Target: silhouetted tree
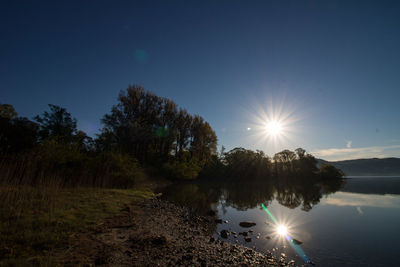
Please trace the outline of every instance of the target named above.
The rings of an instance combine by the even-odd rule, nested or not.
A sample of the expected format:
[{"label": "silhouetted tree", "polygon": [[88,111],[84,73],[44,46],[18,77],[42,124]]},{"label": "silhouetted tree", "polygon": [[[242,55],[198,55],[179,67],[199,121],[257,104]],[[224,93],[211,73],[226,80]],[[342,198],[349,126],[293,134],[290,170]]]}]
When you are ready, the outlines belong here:
[{"label": "silhouetted tree", "polygon": [[190,150],[193,156],[197,158],[204,164],[211,156],[216,154],[217,146],[217,138],[215,133],[207,122],[205,122],[203,118],[197,115],[193,119],[190,131],[190,135],[191,140],[190,145]]},{"label": "silhouetted tree", "polygon": [[293,170],[293,162],[296,158],[296,154],[293,152],[289,150],[284,150],[280,152],[275,154],[274,157],[274,162],[277,167],[278,170],[288,172],[292,172]]},{"label": "silhouetted tree", "polygon": [[[217,138],[214,132],[210,126],[204,119],[197,115],[193,117],[183,109],[178,109],[176,103],[169,99],[165,98],[159,97],[139,86],[129,86],[126,91],[121,91],[118,98],[118,103],[112,107],[111,113],[104,116],[102,120],[104,127],[96,142],[99,147],[111,147],[124,151],[137,158],[142,162],[161,163],[171,160],[171,164],[176,165],[176,157],[190,167],[196,162],[202,166],[216,153]],[[190,158],[184,157],[185,152],[190,152]]]},{"label": "silhouetted tree", "polygon": [[330,164],[326,164],[326,165],[321,166],[319,173],[322,179],[333,179],[342,178],[344,175],[344,173],[339,169]]},{"label": "silhouetted tree", "polygon": [[303,159],[306,153],[306,150],[302,148],[297,148],[296,150],[295,148],[295,152],[296,154],[298,159]]},{"label": "silhouetted tree", "polygon": [[226,176],[232,178],[249,179],[247,180],[256,179],[260,179],[264,180],[270,176],[270,159],[262,151],[258,150],[256,152],[239,147],[238,147],[224,154],[223,161],[226,166]]},{"label": "silhouetted tree", "polygon": [[192,121],[192,117],[191,115],[187,113],[186,109],[180,109],[176,119],[177,134],[176,138],[176,142],[175,153],[181,158],[183,151],[188,150],[189,141]]},{"label": "silhouetted tree", "polygon": [[76,119],[71,117],[71,114],[66,111],[66,109],[55,105],[49,104],[50,112],[46,111],[41,115],[43,116],[38,115],[33,118],[39,123],[40,129],[40,135],[42,140],[44,139],[53,138],[59,141],[70,143],[74,142],[77,131],[77,123]]},{"label": "silhouetted tree", "polygon": [[274,155],[274,170],[276,175],[284,175],[293,174],[305,176],[311,176],[315,175],[318,171],[317,165],[317,161],[313,155],[309,154],[302,148],[298,148],[293,152],[289,150],[284,150]]},{"label": "silhouetted tree", "polygon": [[33,148],[37,144],[38,138],[38,125],[26,118],[18,117],[10,119],[8,118],[0,117],[0,150],[4,152],[8,152],[12,153],[21,152],[25,150]]},{"label": "silhouetted tree", "polygon": [[17,117],[18,115],[18,114],[15,110],[13,106],[9,104],[0,104],[0,116],[1,118],[5,118],[12,119]]}]

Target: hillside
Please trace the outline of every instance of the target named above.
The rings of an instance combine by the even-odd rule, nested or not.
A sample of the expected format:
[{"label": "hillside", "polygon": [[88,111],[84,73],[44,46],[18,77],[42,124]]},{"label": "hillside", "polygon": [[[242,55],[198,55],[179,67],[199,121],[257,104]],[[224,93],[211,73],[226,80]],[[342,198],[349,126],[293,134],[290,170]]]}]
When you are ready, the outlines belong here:
[{"label": "hillside", "polygon": [[324,164],[329,163],[340,169],[348,176],[393,176],[400,175],[400,158],[384,158],[380,159],[376,158],[369,159],[358,159],[354,160],[334,161],[330,162],[320,159],[319,160],[319,164]]}]

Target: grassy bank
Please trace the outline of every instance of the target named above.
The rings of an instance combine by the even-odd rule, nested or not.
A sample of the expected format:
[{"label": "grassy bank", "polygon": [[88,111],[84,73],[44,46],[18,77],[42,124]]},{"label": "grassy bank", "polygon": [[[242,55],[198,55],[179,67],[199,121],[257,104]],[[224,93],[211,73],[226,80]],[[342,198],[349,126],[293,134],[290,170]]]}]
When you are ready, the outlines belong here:
[{"label": "grassy bank", "polygon": [[1,186],[0,191],[0,234],[0,265],[16,265],[20,266],[33,265],[53,265],[54,261],[49,255],[52,250],[66,247],[70,236],[74,233],[96,226],[105,218],[115,215],[122,209],[132,202],[151,197],[153,194],[148,188],[122,189],[78,188],[66,189],[48,186],[44,187],[14,186]]}]

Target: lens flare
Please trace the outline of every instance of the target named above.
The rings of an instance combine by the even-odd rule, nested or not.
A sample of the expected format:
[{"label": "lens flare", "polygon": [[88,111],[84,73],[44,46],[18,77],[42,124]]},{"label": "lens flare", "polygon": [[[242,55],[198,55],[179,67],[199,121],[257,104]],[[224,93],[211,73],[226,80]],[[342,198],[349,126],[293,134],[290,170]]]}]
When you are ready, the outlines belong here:
[{"label": "lens flare", "polygon": [[282,124],[277,121],[274,120],[267,123],[266,128],[267,134],[271,135],[272,136],[278,136],[282,131]]},{"label": "lens flare", "polygon": [[288,101],[274,97],[270,97],[263,101],[259,99],[254,99],[249,107],[243,110],[246,115],[246,125],[244,129],[248,135],[247,139],[249,143],[247,146],[262,150],[268,154],[274,154],[291,146],[294,144],[302,143],[302,135],[301,122],[304,118],[304,112],[300,110],[300,106],[294,101]]},{"label": "lens flare", "polygon": [[279,224],[278,220],[274,217],[274,216],[267,208],[262,202],[261,206],[269,216],[275,224],[276,226],[276,231],[280,236],[284,237],[284,240],[287,240],[290,245],[295,251],[304,261],[306,264],[310,264],[315,265],[308,257],[303,250],[301,246],[301,241],[300,243],[297,239],[293,239],[288,233],[287,227],[282,224]]},{"label": "lens flare", "polygon": [[277,233],[282,236],[286,236],[288,234],[287,227],[283,225],[279,225],[277,228]]}]

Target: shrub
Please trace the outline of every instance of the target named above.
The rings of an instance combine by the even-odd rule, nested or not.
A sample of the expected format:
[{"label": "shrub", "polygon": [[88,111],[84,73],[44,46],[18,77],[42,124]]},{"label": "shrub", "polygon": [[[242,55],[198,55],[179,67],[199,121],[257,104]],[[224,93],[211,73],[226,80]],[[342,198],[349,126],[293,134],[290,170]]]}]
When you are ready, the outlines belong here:
[{"label": "shrub", "polygon": [[333,166],[334,165],[327,164],[320,167],[319,174],[321,178],[326,179],[334,179],[341,178],[345,175],[342,170],[339,169]]},{"label": "shrub", "polygon": [[79,146],[58,142],[53,139],[49,139],[42,142],[34,151],[31,160],[36,162],[37,165],[43,173],[45,177],[50,177],[56,175],[62,177],[64,185],[78,185],[82,183],[81,179],[89,174],[90,170],[86,166],[89,158],[83,153],[80,150]]},{"label": "shrub", "polygon": [[168,162],[164,163],[163,167],[163,171],[167,174],[168,177],[178,179],[189,180],[197,178],[201,169],[202,168],[198,165],[197,161],[192,159],[193,160],[185,161],[180,161],[174,160],[176,161]]},{"label": "shrub", "polygon": [[146,179],[146,175],[144,171],[141,167],[139,163],[136,159],[125,153],[121,152],[106,152],[99,156],[102,159],[98,159],[94,162],[101,165],[96,167],[102,173],[106,180],[106,184],[105,186],[109,187],[126,188],[130,188]]}]

